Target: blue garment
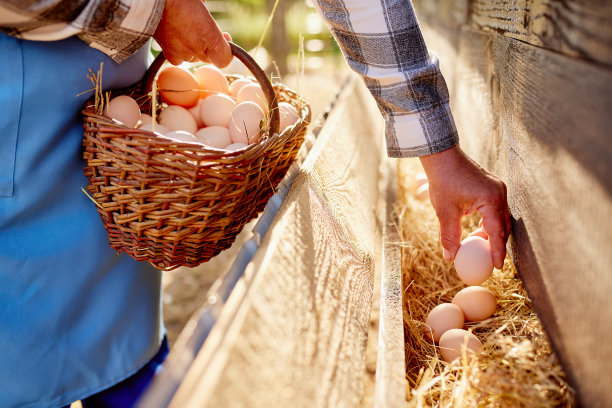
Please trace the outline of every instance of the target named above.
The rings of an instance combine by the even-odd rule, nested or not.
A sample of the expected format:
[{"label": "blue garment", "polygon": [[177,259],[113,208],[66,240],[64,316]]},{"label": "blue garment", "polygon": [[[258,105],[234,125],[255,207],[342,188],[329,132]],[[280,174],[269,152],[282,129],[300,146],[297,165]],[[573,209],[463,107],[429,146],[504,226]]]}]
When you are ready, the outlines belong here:
[{"label": "blue garment", "polygon": [[[81,400],[81,404],[83,408],[129,408],[134,407],[140,397],[152,382],[156,374],[163,369],[162,364],[166,357],[169,351],[168,343],[165,337],[161,346],[155,357],[135,374],[118,384],[99,393]],[[68,406],[63,408],[70,408]]]},{"label": "blue garment", "polygon": [[145,48],[120,65],[75,38],[54,42],[36,42],[20,40],[0,34],[0,407],[41,408],[59,407],[106,389],[135,373],[155,355],[159,348],[165,332],[161,318],[161,273],[145,263],[140,263],[123,254],[119,255],[109,247],[106,233],[94,205],[80,189],[86,185],[81,154],[83,128],[80,113],[83,104],[93,94],[77,95],[93,86],[86,76],[90,67],[95,73],[104,61],[103,86],[108,89],[129,85],[142,77],[148,61],[148,53]]}]

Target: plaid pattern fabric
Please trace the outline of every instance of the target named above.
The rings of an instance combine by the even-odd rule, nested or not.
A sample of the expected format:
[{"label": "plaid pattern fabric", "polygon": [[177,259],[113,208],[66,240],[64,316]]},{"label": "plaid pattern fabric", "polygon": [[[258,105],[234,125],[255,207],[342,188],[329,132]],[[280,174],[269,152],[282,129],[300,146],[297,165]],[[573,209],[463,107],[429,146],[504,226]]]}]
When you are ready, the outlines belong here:
[{"label": "plaid pattern fabric", "polygon": [[0,0],[0,29],[10,35],[28,40],[43,41],[56,41],[76,35],[92,47],[100,50],[117,62],[121,62],[143,46],[154,33],[163,12],[165,0],[46,0],[40,1],[18,0]]},{"label": "plaid pattern fabric", "polygon": [[435,55],[428,53],[410,0],[314,0],[315,5],[336,39],[350,67],[359,74],[374,97],[386,122],[387,151],[390,157],[411,157],[427,155],[447,149],[458,143],[458,136],[450,108],[447,86],[441,73]]}]

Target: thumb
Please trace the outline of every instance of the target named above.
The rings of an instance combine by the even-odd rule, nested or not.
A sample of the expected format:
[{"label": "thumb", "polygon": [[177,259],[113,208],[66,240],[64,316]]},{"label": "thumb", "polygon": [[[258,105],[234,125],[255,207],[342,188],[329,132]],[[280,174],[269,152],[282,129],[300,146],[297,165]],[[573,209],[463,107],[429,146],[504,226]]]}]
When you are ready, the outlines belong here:
[{"label": "thumb", "polygon": [[449,262],[453,260],[460,246],[461,238],[461,214],[458,212],[447,212],[442,214],[438,215],[440,226],[440,240],[443,247],[443,254],[445,261]]}]

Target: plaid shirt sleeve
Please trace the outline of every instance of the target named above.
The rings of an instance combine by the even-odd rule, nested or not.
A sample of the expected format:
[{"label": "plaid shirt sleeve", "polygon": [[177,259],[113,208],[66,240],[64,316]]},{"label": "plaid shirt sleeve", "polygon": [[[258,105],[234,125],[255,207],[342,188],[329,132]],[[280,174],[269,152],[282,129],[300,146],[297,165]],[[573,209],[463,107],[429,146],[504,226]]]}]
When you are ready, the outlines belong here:
[{"label": "plaid shirt sleeve", "polygon": [[154,33],[163,12],[165,0],[46,0],[36,1],[14,0],[0,0],[0,30],[10,35],[28,40],[43,41],[56,41],[76,35],[90,46],[103,52],[117,62],[121,62],[143,46]]},{"label": "plaid shirt sleeve", "polygon": [[428,53],[410,0],[315,0],[315,5],[336,39],[350,67],[361,75],[377,103],[386,123],[387,152],[390,157],[412,157],[428,155],[453,147],[458,143],[458,136],[450,108],[447,86],[441,73],[435,55]]}]

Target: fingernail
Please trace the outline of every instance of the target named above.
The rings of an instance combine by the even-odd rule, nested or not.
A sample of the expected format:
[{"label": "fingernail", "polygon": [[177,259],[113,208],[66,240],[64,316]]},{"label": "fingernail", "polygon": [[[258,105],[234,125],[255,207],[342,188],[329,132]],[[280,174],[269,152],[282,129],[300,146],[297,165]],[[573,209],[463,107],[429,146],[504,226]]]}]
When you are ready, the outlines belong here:
[{"label": "fingernail", "polygon": [[446,262],[450,262],[451,258],[450,252],[445,248],[443,248],[443,258]]}]

